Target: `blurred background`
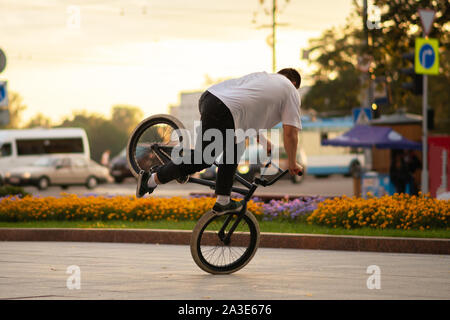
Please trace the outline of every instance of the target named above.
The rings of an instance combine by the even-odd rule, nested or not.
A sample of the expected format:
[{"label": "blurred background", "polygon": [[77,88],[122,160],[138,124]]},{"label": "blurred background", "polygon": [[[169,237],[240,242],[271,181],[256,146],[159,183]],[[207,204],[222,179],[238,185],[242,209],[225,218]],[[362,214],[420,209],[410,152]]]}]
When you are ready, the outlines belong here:
[{"label": "blurred background", "polygon": [[[320,178],[336,174],[351,175],[356,160],[363,167],[368,163],[380,173],[388,173],[393,153],[375,152],[362,158],[363,150],[347,147],[322,146],[321,141],[339,136],[359,122],[379,121],[380,125],[391,125],[407,139],[421,142],[422,101],[419,83],[422,79],[404,71],[413,63],[404,56],[414,51],[414,40],[423,33],[418,8],[432,8],[436,12],[429,37],[439,39],[439,74],[428,79],[429,133],[439,135],[450,135],[450,41],[449,3],[445,0],[372,0],[218,0],[214,1],[196,0],[0,0],[0,46],[6,62],[0,78],[4,85],[7,102],[2,108],[0,129],[13,129],[77,127],[86,131],[91,159],[106,165],[123,151],[131,131],[144,117],[159,113],[170,113],[177,117],[189,128],[197,118],[197,101],[202,91],[216,82],[258,71],[275,72],[284,67],[295,67],[302,75],[301,95],[304,130],[301,140],[310,174]],[[346,171],[313,167],[324,157],[345,155],[342,165]],[[354,109],[370,109],[365,119],[355,117]]]}]

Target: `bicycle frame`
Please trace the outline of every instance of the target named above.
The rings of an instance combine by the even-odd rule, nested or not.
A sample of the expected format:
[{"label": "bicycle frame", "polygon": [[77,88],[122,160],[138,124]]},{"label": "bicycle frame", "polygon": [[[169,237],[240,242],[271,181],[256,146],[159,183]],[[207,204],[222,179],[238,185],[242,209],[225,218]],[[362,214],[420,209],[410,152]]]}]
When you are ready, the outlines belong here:
[{"label": "bicycle frame", "polygon": [[[282,171],[279,167],[272,163],[270,158],[264,167],[266,168],[271,165],[275,166],[278,170],[278,174],[274,178],[269,181],[265,179],[256,178],[254,183],[249,182],[236,173],[235,175],[235,179],[246,187],[247,189],[236,187],[232,187],[232,191],[240,194],[244,196],[245,203],[248,202],[253,195],[259,184],[265,187],[273,184],[284,176],[289,170]],[[163,146],[157,145],[159,144],[155,144],[150,147],[155,153],[162,163],[166,163],[167,161],[171,161],[170,154],[173,147]],[[199,178],[189,177],[188,182],[197,184],[207,186],[214,190],[215,190],[216,184],[215,182]],[[217,166],[219,165],[216,162],[213,163]]]},{"label": "bicycle frame", "polygon": [[[263,178],[256,178],[254,182],[250,183],[235,172],[235,179],[246,187],[247,189],[232,186],[232,191],[240,194],[244,196],[244,202],[243,207],[237,214],[237,218],[226,235],[225,234],[225,230],[232,218],[232,214],[228,216],[219,232],[220,239],[226,244],[228,244],[233,233],[242,219],[247,209],[247,204],[260,184],[265,187],[272,185],[288,173],[288,170],[282,170],[270,161],[264,166],[266,168],[271,165],[273,165],[277,168],[279,173],[272,179],[269,181]],[[173,147],[165,147],[155,144],[151,146],[151,148],[163,164],[164,163],[171,160],[169,150]],[[215,190],[216,182],[206,180],[199,178],[189,177],[187,182],[193,183],[210,187],[211,189]],[[163,158],[166,161],[162,161]]]}]

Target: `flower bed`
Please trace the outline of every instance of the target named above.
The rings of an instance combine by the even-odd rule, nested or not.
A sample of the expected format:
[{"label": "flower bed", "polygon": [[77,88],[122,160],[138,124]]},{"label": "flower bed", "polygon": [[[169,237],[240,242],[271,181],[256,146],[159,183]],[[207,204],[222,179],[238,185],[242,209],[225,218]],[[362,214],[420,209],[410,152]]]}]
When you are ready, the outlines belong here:
[{"label": "flower bed", "polygon": [[449,228],[450,212],[450,201],[439,200],[426,196],[421,195],[417,196],[410,196],[406,194],[396,194],[393,196],[384,196],[380,198],[371,197],[368,199],[343,197],[326,200],[319,204],[317,209],[307,218],[307,222],[311,223],[333,227],[342,227],[349,229],[364,227],[380,228],[381,229],[390,228],[408,230],[414,229],[421,230],[433,228]]},{"label": "flower bed", "polygon": [[268,203],[262,205],[263,213],[263,220],[268,220],[268,221],[276,219],[289,220],[295,221],[298,220],[302,221],[315,210],[316,210],[319,203],[326,199],[322,197],[300,197],[291,201],[279,200],[272,200]]},{"label": "flower bed", "polygon": [[[194,198],[189,199],[180,197],[164,198],[156,198],[156,197],[137,199],[133,196],[119,196],[109,197],[92,195],[83,197],[66,194],[59,198],[51,197],[38,197],[26,196],[22,198],[18,197],[7,197],[0,199],[0,221],[31,221],[64,220],[70,221],[117,220],[131,221],[144,220],[165,220],[169,221],[190,220],[196,220],[203,214],[212,208],[215,199],[210,197]],[[262,209],[259,203],[250,200],[248,204],[248,209],[257,216],[262,216]]]},{"label": "flower bed", "polygon": [[[282,200],[273,200],[268,203],[264,203],[255,198],[248,203],[248,209],[260,220],[283,220],[321,225],[337,228],[342,227],[348,229],[367,227],[385,229],[423,230],[433,228],[448,229],[450,214],[450,201],[438,200],[424,196],[415,197],[402,194],[368,199],[343,197],[330,199],[326,199],[322,197],[302,197],[290,201]],[[211,209],[215,201],[214,197],[199,197],[183,198],[179,197],[165,198],[158,198],[154,197],[137,199],[133,196],[100,196],[94,195],[80,196],[64,194],[58,198],[53,197],[11,196],[0,198],[0,221],[9,222],[44,221],[99,221],[116,220],[127,221],[164,220],[168,221],[197,220],[206,212]]]}]

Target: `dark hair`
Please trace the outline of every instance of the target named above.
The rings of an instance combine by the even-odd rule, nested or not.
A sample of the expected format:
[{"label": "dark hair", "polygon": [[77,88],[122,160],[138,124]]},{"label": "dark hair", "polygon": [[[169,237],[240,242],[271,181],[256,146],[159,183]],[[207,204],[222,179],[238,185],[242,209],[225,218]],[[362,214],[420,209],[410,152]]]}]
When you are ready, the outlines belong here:
[{"label": "dark hair", "polygon": [[278,70],[278,74],[281,74],[287,77],[291,82],[296,83],[294,84],[297,89],[300,87],[301,81],[301,77],[300,75],[295,69],[291,68],[286,68],[279,71]]}]

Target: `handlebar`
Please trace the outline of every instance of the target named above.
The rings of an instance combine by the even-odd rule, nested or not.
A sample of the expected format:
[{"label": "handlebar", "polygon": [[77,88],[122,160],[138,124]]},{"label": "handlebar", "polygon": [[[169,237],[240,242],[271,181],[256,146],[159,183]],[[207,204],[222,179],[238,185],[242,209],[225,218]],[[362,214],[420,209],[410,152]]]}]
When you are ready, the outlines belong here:
[{"label": "handlebar", "polygon": [[[282,171],[272,179],[270,180],[268,180],[264,178],[255,178],[255,179],[254,183],[260,185],[265,186],[263,187],[269,186],[273,184],[283,177],[283,176],[289,172],[289,170],[286,170]],[[302,176],[304,172],[300,172],[299,171],[298,176]]]},{"label": "handlebar", "polygon": [[[255,182],[255,184],[265,186],[263,187],[269,186],[273,184],[280,179],[286,174],[290,171],[288,170],[284,170],[284,171],[278,167],[275,163],[272,163],[272,160],[270,155],[268,162],[264,165],[264,171],[270,166],[272,165],[278,169],[279,174],[274,177],[273,179],[269,180],[268,180],[264,178],[255,178],[254,184]],[[302,176],[304,172],[300,171],[297,176]]]}]

